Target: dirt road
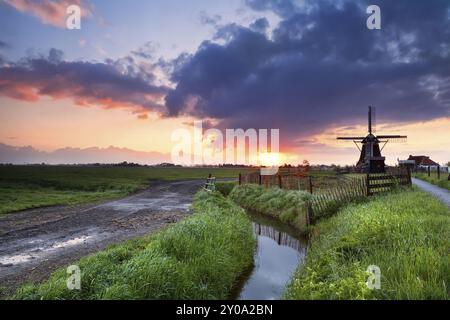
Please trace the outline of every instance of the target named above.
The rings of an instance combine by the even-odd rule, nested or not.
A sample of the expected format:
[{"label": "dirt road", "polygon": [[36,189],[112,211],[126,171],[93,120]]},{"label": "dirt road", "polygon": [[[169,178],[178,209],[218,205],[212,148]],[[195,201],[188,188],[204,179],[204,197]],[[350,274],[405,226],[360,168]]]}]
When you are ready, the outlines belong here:
[{"label": "dirt road", "polygon": [[147,190],[119,200],[107,202],[99,205],[89,205],[73,207],[55,207],[30,210],[0,216],[0,286],[3,290],[3,294],[10,293],[23,283],[33,281],[41,281],[47,278],[51,272],[61,266],[67,265],[83,256],[105,248],[109,244],[115,243],[156,230],[169,223],[176,222],[188,214],[193,195],[201,186],[204,180],[192,180],[194,181],[162,182],[153,182]]}]

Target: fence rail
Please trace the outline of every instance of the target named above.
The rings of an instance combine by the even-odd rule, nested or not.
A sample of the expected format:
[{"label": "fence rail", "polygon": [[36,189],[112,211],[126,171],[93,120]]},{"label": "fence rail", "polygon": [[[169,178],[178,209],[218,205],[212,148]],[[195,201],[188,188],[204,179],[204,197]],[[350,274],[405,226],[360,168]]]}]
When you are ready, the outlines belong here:
[{"label": "fence rail", "polygon": [[367,195],[369,196],[381,192],[385,192],[389,191],[393,188],[400,185],[411,185],[411,173],[409,168],[401,167],[396,167],[392,168],[388,168],[386,173],[378,174],[366,174],[366,181]]}]

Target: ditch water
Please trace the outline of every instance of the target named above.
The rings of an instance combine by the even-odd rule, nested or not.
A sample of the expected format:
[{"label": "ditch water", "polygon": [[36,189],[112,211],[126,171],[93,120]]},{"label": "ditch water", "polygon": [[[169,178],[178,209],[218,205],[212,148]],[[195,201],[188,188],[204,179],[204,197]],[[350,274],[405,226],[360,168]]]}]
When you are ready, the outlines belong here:
[{"label": "ditch water", "polygon": [[295,229],[282,223],[275,219],[258,214],[249,212],[248,215],[252,222],[254,234],[257,238],[257,246],[254,256],[254,267],[244,277],[240,286],[235,290],[234,298],[241,300],[264,300],[279,299],[297,267],[302,263],[306,253],[308,242],[306,238],[301,236]]}]

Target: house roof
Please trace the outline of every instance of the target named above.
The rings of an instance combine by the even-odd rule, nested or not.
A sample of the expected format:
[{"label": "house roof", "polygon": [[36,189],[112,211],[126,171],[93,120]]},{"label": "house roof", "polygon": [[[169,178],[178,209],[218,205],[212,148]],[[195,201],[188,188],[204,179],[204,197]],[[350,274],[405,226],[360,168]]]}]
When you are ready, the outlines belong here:
[{"label": "house roof", "polygon": [[414,160],[417,166],[418,165],[431,166],[435,166],[440,165],[429,158],[431,157],[427,156],[414,156],[410,155],[408,159],[409,160]]}]

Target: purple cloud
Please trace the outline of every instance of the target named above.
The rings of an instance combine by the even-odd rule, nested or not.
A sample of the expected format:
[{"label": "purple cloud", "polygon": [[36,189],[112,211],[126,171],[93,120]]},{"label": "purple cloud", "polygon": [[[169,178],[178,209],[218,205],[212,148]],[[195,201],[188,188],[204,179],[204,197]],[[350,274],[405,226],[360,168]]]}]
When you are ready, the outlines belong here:
[{"label": "purple cloud", "polygon": [[272,10],[283,18],[270,37],[254,29],[232,24],[217,30],[217,36],[222,42],[205,41],[195,53],[177,64],[171,80],[178,85],[165,96],[169,114],[173,116],[185,115],[220,119],[223,127],[281,128],[285,142],[317,133],[332,125],[353,124],[365,119],[367,105],[378,106],[380,121],[417,121],[431,119],[450,115],[450,47],[447,42],[450,37],[449,1],[439,0],[425,2],[395,1],[378,1],[383,17],[382,30],[367,30],[366,25],[368,1],[359,2],[309,1],[302,7],[297,7],[290,1],[247,0],[248,4],[255,10]]}]

